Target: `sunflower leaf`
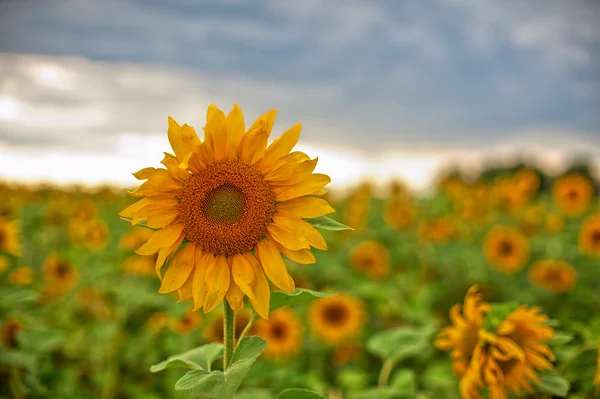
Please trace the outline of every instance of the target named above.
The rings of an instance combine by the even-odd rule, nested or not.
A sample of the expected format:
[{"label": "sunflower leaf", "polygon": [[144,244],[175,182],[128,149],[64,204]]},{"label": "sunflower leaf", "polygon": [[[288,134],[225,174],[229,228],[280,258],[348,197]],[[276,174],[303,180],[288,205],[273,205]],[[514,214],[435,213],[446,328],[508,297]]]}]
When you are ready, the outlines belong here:
[{"label": "sunflower leaf", "polygon": [[281,291],[275,291],[271,292],[270,305],[270,312],[271,312],[283,307],[295,305],[301,303],[309,302],[313,300],[326,297],[331,295],[334,293],[326,293],[320,292],[304,289],[296,289],[293,293],[288,293]]},{"label": "sunflower leaf", "polygon": [[535,385],[538,391],[544,393],[560,397],[566,397],[569,391],[570,387],[570,382],[560,375],[555,371],[551,370],[545,370],[539,373],[540,383]]},{"label": "sunflower leaf", "polygon": [[216,360],[223,356],[223,345],[218,343],[212,343],[210,344],[204,345],[177,355],[171,356],[166,360],[150,367],[150,371],[154,373],[167,369],[174,368],[185,368],[195,370],[206,370],[210,371],[211,364]]},{"label": "sunflower leaf", "polygon": [[325,398],[321,395],[306,389],[295,388],[291,388],[285,390],[280,393],[277,399],[323,399]]},{"label": "sunflower leaf", "polygon": [[354,228],[348,226],[336,221],[328,216],[322,216],[317,218],[303,219],[307,222],[314,227],[326,230],[336,231],[349,230],[354,230]]},{"label": "sunflower leaf", "polygon": [[433,331],[432,326],[418,327],[408,327],[404,326],[402,327],[394,328],[378,332],[374,334],[367,340],[366,345],[367,350],[373,354],[384,360],[391,359],[398,361],[419,353],[429,346],[428,337]]}]

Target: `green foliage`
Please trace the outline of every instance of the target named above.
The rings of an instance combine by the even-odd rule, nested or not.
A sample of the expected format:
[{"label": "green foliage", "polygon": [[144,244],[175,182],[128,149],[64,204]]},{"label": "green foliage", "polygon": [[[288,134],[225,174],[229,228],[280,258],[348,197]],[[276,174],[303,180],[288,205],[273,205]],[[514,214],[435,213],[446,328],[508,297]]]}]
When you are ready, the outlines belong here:
[{"label": "green foliage", "polygon": [[430,335],[434,332],[433,326],[415,327],[404,326],[378,332],[374,334],[367,340],[366,345],[367,350],[378,357],[385,360],[392,359],[396,361],[415,355],[419,353],[430,345],[429,340]]},{"label": "green foliage", "polygon": [[223,356],[223,344],[211,343],[185,352],[181,354],[172,356],[166,360],[150,367],[150,371],[154,373],[172,368],[182,368],[196,370],[205,370],[210,371],[212,363]]},{"label": "green foliage", "polygon": [[540,383],[538,384],[534,384],[538,392],[544,393],[559,397],[567,397],[570,387],[570,383],[564,378],[554,371],[552,370],[545,370],[539,373]]},{"label": "green foliage", "polygon": [[347,226],[327,216],[322,216],[317,218],[303,219],[307,222],[316,228],[333,231],[354,230],[351,226]]},{"label": "green foliage", "polygon": [[278,399],[325,399],[322,395],[316,393],[305,389],[291,388],[292,389],[287,389],[281,392],[277,398]]},{"label": "green foliage", "polygon": [[271,292],[270,307],[270,313],[280,308],[310,302],[316,299],[323,298],[332,295],[333,293],[318,292],[306,289],[297,289],[293,292],[289,293],[281,291],[275,291]]}]

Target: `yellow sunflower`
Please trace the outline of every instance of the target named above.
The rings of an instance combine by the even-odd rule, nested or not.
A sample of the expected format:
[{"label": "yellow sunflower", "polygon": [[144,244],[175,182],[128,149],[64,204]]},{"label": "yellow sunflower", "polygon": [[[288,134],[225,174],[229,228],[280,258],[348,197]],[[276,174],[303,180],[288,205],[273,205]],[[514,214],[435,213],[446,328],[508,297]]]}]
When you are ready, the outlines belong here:
[{"label": "yellow sunflower", "polygon": [[259,320],[252,328],[251,333],[259,336],[267,341],[267,346],[264,352],[265,357],[276,360],[295,356],[300,352],[302,345],[303,333],[304,333],[301,321],[296,312],[288,308],[281,308],[272,313],[268,320]]},{"label": "yellow sunflower", "polygon": [[518,230],[510,227],[500,226],[496,226],[490,230],[485,238],[483,246],[485,255],[488,263],[501,270],[507,273],[513,273],[518,271],[523,267],[529,256],[529,244],[527,238]]},{"label": "yellow sunflower", "polygon": [[363,344],[359,341],[355,341],[351,342],[345,343],[336,347],[332,357],[332,361],[334,365],[342,366],[350,363],[354,360],[359,358],[364,353],[364,349]]},{"label": "yellow sunflower", "polygon": [[[223,313],[221,313],[213,318],[207,325],[204,331],[204,337],[207,341],[214,342],[223,343],[224,341],[223,319],[224,319]],[[251,312],[244,310],[235,313],[235,332],[234,341],[235,343],[251,319]]]},{"label": "yellow sunflower", "polygon": [[412,226],[416,217],[416,208],[409,199],[402,198],[400,199],[392,198],[386,202],[383,213],[384,214],[384,218],[387,224],[392,227],[399,230],[406,230]]},{"label": "yellow sunflower", "polygon": [[147,228],[141,227],[135,227],[123,236],[120,241],[119,244],[120,249],[127,251],[134,251],[142,245],[149,240],[153,233],[153,231]]},{"label": "yellow sunflower", "polygon": [[[343,214],[344,223],[352,227],[357,231],[363,228],[367,225],[368,220],[367,220],[370,209],[370,205],[373,189],[371,184],[367,182],[363,183],[350,194],[345,203]],[[351,231],[346,233],[351,234]]]},{"label": "yellow sunflower", "polygon": [[579,246],[582,253],[589,256],[600,258],[600,212],[587,218],[582,225],[579,235]]},{"label": "yellow sunflower", "polygon": [[58,255],[52,255],[45,261],[43,266],[44,278],[44,293],[50,297],[58,296],[71,290],[77,282],[79,275],[76,267],[65,259]]},{"label": "yellow sunflower", "polygon": [[170,329],[174,332],[178,334],[183,335],[187,334],[199,328],[201,323],[202,319],[201,315],[196,311],[190,309],[184,313],[180,318],[174,318],[170,319],[168,325]]},{"label": "yellow sunflower", "polygon": [[548,213],[546,217],[546,224],[545,222],[546,231],[551,234],[555,234],[562,231],[565,222],[564,217],[556,213]]},{"label": "yellow sunflower", "polygon": [[459,384],[461,396],[465,399],[481,399],[480,390],[486,387],[490,399],[506,399],[512,394],[519,396],[525,391],[530,393],[534,391],[532,384],[540,382],[537,372],[542,370],[551,369],[554,356],[546,342],[555,336],[553,329],[547,325],[548,318],[540,313],[540,309],[536,307],[521,306],[510,314],[500,323],[495,332],[489,332],[483,329],[479,330],[479,343],[476,347],[471,361]]},{"label": "yellow sunflower", "polygon": [[577,282],[577,274],[575,268],[571,265],[563,261],[557,260],[541,260],[532,265],[529,271],[529,278],[535,286],[556,293],[567,292],[574,288]]},{"label": "yellow sunflower", "polygon": [[419,225],[418,234],[420,241],[425,243],[442,244],[446,243],[455,238],[458,232],[457,226],[454,220],[447,216],[436,218],[422,221]]},{"label": "yellow sunflower", "polygon": [[168,325],[170,319],[170,315],[166,312],[155,312],[146,320],[145,327],[149,333],[156,333],[160,331]]},{"label": "yellow sunflower", "polygon": [[366,316],[364,303],[360,300],[347,294],[338,294],[323,298],[313,302],[309,310],[308,318],[311,330],[313,334],[328,344],[335,346],[354,339],[361,332],[365,322]]},{"label": "yellow sunflower", "polygon": [[577,173],[573,173],[562,177],[556,180],[552,186],[552,190],[555,204],[562,213],[570,217],[575,217],[585,213],[592,203],[594,195],[594,190],[591,180],[582,175]]},{"label": "yellow sunflower", "polygon": [[[162,162],[166,168],[145,168],[134,174],[136,178],[146,181],[130,195],[142,198],[121,212],[122,217],[131,218],[133,225],[144,221],[148,227],[158,229],[137,252],[140,256],[158,253],[156,270],[162,281],[159,293],[169,293],[179,290],[180,297],[193,300],[195,309],[202,307],[205,313],[215,308],[225,298],[235,311],[243,308],[243,298],[247,295],[258,315],[268,318],[270,291],[266,276],[277,287],[287,292],[294,291],[294,281],[288,273],[281,252],[295,262],[307,264],[316,262],[310,246],[324,250],[328,248],[321,234],[303,219],[323,216],[334,211],[325,200],[315,197],[326,193],[323,187],[331,181],[327,175],[313,173],[318,159],[311,160],[304,152],[290,152],[299,140],[301,125],[296,124],[267,147],[276,112],[271,110],[262,116],[246,131],[241,110],[236,104],[228,116],[212,104],[208,109],[203,142],[191,126],[179,124],[169,117],[168,137],[175,155],[166,154]],[[165,274],[161,277],[161,268],[166,263],[170,265]]]},{"label": "yellow sunflower", "polygon": [[5,348],[12,349],[16,348],[18,345],[17,337],[19,333],[23,330],[23,324],[18,320],[14,318],[9,318],[4,321],[1,333],[2,344]]},{"label": "yellow sunflower", "polygon": [[9,253],[15,255],[20,255],[19,229],[15,222],[0,218],[0,252],[4,252]]},{"label": "yellow sunflower", "polygon": [[8,279],[11,284],[20,285],[28,285],[32,283],[33,279],[33,270],[28,266],[21,266],[12,270],[8,275]]},{"label": "yellow sunflower", "polygon": [[521,168],[513,174],[513,179],[518,188],[523,191],[527,197],[532,197],[539,189],[541,183],[539,176],[533,169],[527,168]]},{"label": "yellow sunflower", "polygon": [[390,258],[390,254],[388,248],[384,245],[378,242],[372,241],[364,241],[360,243],[350,252],[349,259],[350,266],[355,269],[366,274],[371,278],[377,280],[384,278],[389,274]]},{"label": "yellow sunflower", "polygon": [[155,260],[150,257],[134,255],[126,258],[123,262],[122,266],[124,270],[128,273],[135,275],[142,276],[150,276],[154,274],[154,270]]},{"label": "yellow sunflower", "polygon": [[438,349],[446,351],[452,350],[451,354],[453,371],[456,376],[461,377],[464,375],[470,362],[478,342],[478,334],[482,324],[484,316],[489,309],[489,304],[484,301],[482,295],[479,291],[477,286],[472,286],[465,297],[463,307],[459,304],[454,305],[450,311],[450,318],[452,325],[446,327],[440,332],[436,338],[435,345]]}]

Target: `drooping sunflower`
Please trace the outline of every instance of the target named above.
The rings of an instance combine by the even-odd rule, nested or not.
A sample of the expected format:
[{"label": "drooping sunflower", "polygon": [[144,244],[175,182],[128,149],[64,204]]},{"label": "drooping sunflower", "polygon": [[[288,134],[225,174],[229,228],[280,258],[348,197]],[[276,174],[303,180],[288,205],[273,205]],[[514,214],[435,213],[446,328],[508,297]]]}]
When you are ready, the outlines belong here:
[{"label": "drooping sunflower", "polygon": [[521,306],[510,314],[500,323],[495,331],[491,332],[481,329],[479,333],[479,340],[468,368],[461,380],[459,386],[462,399],[481,399],[480,390],[486,388],[490,399],[506,399],[512,394],[520,396],[525,392],[533,392],[532,383],[541,383],[537,371],[552,369],[553,354],[546,342],[555,336],[553,329],[547,325],[548,318],[536,307]]},{"label": "drooping sunflower", "polygon": [[389,249],[384,245],[375,241],[363,241],[354,248],[351,251],[349,255],[349,263],[352,268],[366,274],[371,278],[377,280],[383,278],[389,274],[390,258]]},{"label": "drooping sunflower", "polygon": [[532,265],[529,271],[529,278],[535,286],[556,293],[567,292],[574,288],[577,282],[577,272],[573,266],[566,262],[558,260],[541,260]]},{"label": "drooping sunflower", "polygon": [[46,295],[50,297],[58,296],[71,290],[77,282],[79,275],[78,271],[75,265],[74,265],[59,255],[55,254],[50,256],[43,264],[44,279],[43,282],[44,286],[43,290]]},{"label": "drooping sunflower", "polygon": [[9,283],[17,285],[28,285],[32,283],[33,279],[33,271],[31,267],[27,266],[19,266],[14,269],[9,273],[8,277]]},{"label": "drooping sunflower", "polygon": [[581,252],[586,255],[598,258],[600,258],[600,212],[587,218],[582,225],[579,235],[579,247]]},{"label": "drooping sunflower", "polygon": [[489,309],[489,304],[484,301],[482,295],[479,291],[477,286],[473,286],[468,291],[465,297],[463,305],[457,304],[452,307],[450,311],[450,318],[452,325],[447,326],[440,332],[436,338],[435,345],[438,349],[446,351],[452,350],[451,354],[453,371],[456,376],[462,377],[465,373],[473,355],[478,342],[478,334],[482,324],[484,316]]},{"label": "drooping sunflower", "polygon": [[514,228],[503,226],[496,226],[489,231],[485,238],[483,246],[485,255],[488,262],[495,267],[507,273],[513,273],[518,271],[523,267],[529,256],[529,243],[526,237],[518,230]]},{"label": "drooping sunflower", "polygon": [[20,255],[20,250],[19,229],[17,225],[14,221],[10,221],[0,217],[0,252],[6,252],[15,255]]},{"label": "drooping sunflower", "polygon": [[178,334],[183,335],[187,334],[199,328],[201,323],[202,319],[201,315],[197,312],[190,309],[185,312],[181,317],[177,318],[173,318],[169,319],[168,327],[174,332]]},{"label": "drooping sunflower", "polygon": [[[203,142],[191,126],[179,124],[169,117],[168,137],[175,154],[166,154],[162,162],[166,168],[145,168],[134,174],[136,178],[146,181],[130,195],[142,198],[121,212],[122,217],[131,218],[133,225],[145,220],[147,227],[158,229],[137,252],[140,256],[158,253],[156,271],[162,281],[159,293],[179,292],[181,298],[194,300],[194,309],[203,308],[205,313],[211,311],[225,298],[235,311],[243,308],[243,297],[247,296],[257,313],[264,318],[268,317],[270,291],[266,276],[277,287],[288,292],[294,291],[294,281],[288,273],[281,253],[296,262],[306,264],[316,262],[310,246],[324,250],[328,248],[321,234],[303,219],[323,216],[334,211],[325,200],[315,197],[326,193],[323,187],[331,181],[327,175],[313,173],[318,159],[311,159],[303,152],[290,152],[299,140],[301,124],[295,125],[268,146],[268,141],[277,111],[266,112],[246,131],[241,110],[236,104],[228,116],[212,104],[208,109]],[[169,266],[163,278],[160,269],[166,262]]]},{"label": "drooping sunflower", "polygon": [[346,294],[336,294],[314,301],[311,305],[308,316],[311,331],[316,336],[329,345],[336,346],[340,344],[351,340],[357,337],[361,332],[366,319],[365,304],[359,299]]},{"label": "drooping sunflower", "polygon": [[272,313],[268,320],[259,320],[252,328],[251,333],[259,336],[267,341],[267,346],[264,352],[265,357],[277,360],[292,357],[298,354],[301,349],[304,330],[300,319],[296,312],[289,308],[281,308]]},{"label": "drooping sunflower", "polygon": [[554,201],[558,209],[567,216],[572,217],[580,216],[588,210],[593,200],[594,194],[594,189],[590,179],[578,173],[574,173],[559,178],[552,184],[552,189]]},{"label": "drooping sunflower", "polygon": [[[204,337],[207,341],[222,343],[224,342],[223,319],[224,318],[223,313],[221,313],[213,318],[207,325],[204,331]],[[235,330],[234,341],[236,342],[243,331],[249,322],[252,316],[250,311],[242,310],[235,313]]]}]

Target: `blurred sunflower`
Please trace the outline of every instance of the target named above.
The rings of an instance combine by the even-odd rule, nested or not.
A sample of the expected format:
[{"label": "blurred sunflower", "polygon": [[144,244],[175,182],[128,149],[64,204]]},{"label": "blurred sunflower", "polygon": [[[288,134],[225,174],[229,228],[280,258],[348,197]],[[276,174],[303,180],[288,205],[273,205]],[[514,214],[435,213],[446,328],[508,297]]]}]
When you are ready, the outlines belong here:
[{"label": "blurred sunflower", "polygon": [[[358,188],[354,190],[346,200],[343,212],[343,217],[344,223],[352,227],[357,231],[363,228],[367,225],[371,199],[373,190],[372,185],[368,182],[366,182],[361,184]],[[352,234],[350,230],[347,234]]]},{"label": "blurred sunflower", "polygon": [[501,176],[494,181],[493,190],[493,194],[494,202],[499,209],[504,212],[509,214],[513,214],[523,209],[527,205],[529,198],[526,190],[521,186],[510,176]]},{"label": "blurred sunflower", "polygon": [[159,229],[136,252],[142,256],[158,253],[156,268],[158,275],[164,263],[170,264],[158,292],[167,293],[179,290],[180,298],[193,300],[195,309],[202,307],[205,313],[211,311],[225,298],[235,311],[243,308],[243,298],[247,295],[258,315],[268,318],[270,291],[266,276],[279,288],[287,292],[294,291],[294,281],[288,273],[281,252],[295,262],[306,264],[316,262],[310,246],[324,250],[328,248],[321,234],[303,219],[323,216],[334,211],[325,200],[314,197],[327,193],[323,188],[331,179],[325,175],[312,173],[317,163],[302,152],[290,152],[299,140],[301,125],[297,124],[267,147],[276,112],[271,110],[262,116],[246,131],[241,110],[236,104],[228,116],[212,104],[208,109],[204,143],[200,140],[194,129],[187,125],[180,126],[169,117],[168,137],[175,155],[166,154],[162,162],[166,169],[146,168],[134,174],[136,178],[147,181],[130,194],[141,199],[120,213],[122,217],[131,218],[133,225],[144,221],[149,228]]},{"label": "blurred sunflower", "polygon": [[540,313],[540,309],[536,307],[521,306],[507,316],[492,333],[481,328],[479,335],[479,343],[476,347],[471,361],[459,384],[461,396],[465,399],[481,399],[480,390],[486,388],[491,399],[506,399],[512,394],[519,396],[525,391],[530,393],[534,391],[531,383],[541,383],[537,371],[552,369],[553,353],[545,343],[555,336],[553,329],[547,325],[548,318]]},{"label": "blurred sunflower", "polygon": [[133,255],[126,258],[123,262],[122,266],[124,270],[128,273],[140,276],[150,276],[154,274],[154,270],[155,260],[150,257],[135,255]]},{"label": "blurred sunflower", "polygon": [[458,231],[457,226],[454,220],[447,216],[445,216],[422,221],[419,225],[418,232],[418,236],[420,241],[425,243],[442,244],[446,243],[456,237]]},{"label": "blurred sunflower", "polygon": [[168,327],[174,332],[178,334],[183,335],[187,334],[199,328],[201,323],[202,319],[201,315],[196,311],[190,309],[185,312],[182,316],[178,318],[174,318],[170,319],[168,323]]},{"label": "blurred sunflower", "polygon": [[341,366],[348,364],[354,360],[359,358],[364,352],[363,344],[359,341],[351,341],[353,342],[344,343],[336,347],[332,357],[332,361],[334,365]]},{"label": "blurred sunflower", "polygon": [[8,279],[11,284],[20,285],[28,285],[32,283],[33,279],[33,270],[28,266],[21,266],[12,270],[8,275]]},{"label": "blurred sunflower", "polygon": [[125,251],[134,251],[142,245],[149,240],[153,233],[153,231],[147,228],[141,227],[136,227],[121,237],[119,244],[119,248]]},{"label": "blurred sunflower", "polygon": [[525,195],[530,198],[534,196],[538,192],[541,183],[540,178],[538,174],[535,170],[528,168],[521,168],[514,173],[513,178],[517,187],[524,192]]},{"label": "blurred sunflower", "polygon": [[588,178],[578,173],[574,173],[559,178],[552,184],[552,189],[554,201],[558,209],[567,216],[572,217],[580,216],[588,210],[593,200],[594,195],[594,191],[592,183]]},{"label": "blurred sunflower", "polygon": [[548,213],[546,217],[546,221],[545,226],[547,232],[551,234],[555,234],[559,232],[563,229],[565,221],[563,216],[556,213]]},{"label": "blurred sunflower", "polygon": [[416,208],[409,199],[398,199],[394,198],[388,200],[385,205],[383,212],[384,218],[387,224],[392,227],[399,230],[405,230],[411,227],[415,221],[416,217]]},{"label": "blurred sunflower", "polygon": [[88,287],[78,292],[77,297],[76,304],[79,310],[83,311],[85,313],[90,315],[97,320],[108,320],[112,313],[111,308],[104,292],[98,289],[90,287]]},{"label": "blurred sunflower", "polygon": [[[207,325],[204,331],[204,338],[208,341],[222,343],[224,342],[223,322],[223,313],[221,313],[213,318]],[[251,312],[244,310],[235,313],[235,332],[234,341],[237,342],[237,340],[251,319]]]},{"label": "blurred sunflower", "polygon": [[600,258],[600,212],[587,218],[582,224],[579,235],[579,247],[581,252],[586,255]]},{"label": "blurred sunflower", "polygon": [[378,242],[372,241],[363,241],[353,248],[349,255],[349,262],[351,267],[366,274],[372,279],[377,280],[384,278],[389,274],[390,258],[390,254],[388,248],[384,245]]},{"label": "blurred sunflower", "polygon": [[46,295],[50,297],[58,296],[71,290],[77,282],[79,275],[76,267],[65,259],[56,254],[50,256],[43,264],[44,287],[43,290]]},{"label": "blurred sunflower", "polygon": [[259,320],[252,328],[251,333],[259,336],[267,341],[267,346],[264,352],[265,358],[276,359],[280,359],[292,357],[296,355],[300,352],[302,346],[303,328],[301,321],[296,312],[289,308],[282,308],[273,312],[270,316],[268,320]]},{"label": "blurred sunflower", "polygon": [[0,218],[0,252],[4,252],[9,253],[15,255],[20,255],[19,229],[15,222]]},{"label": "blurred sunflower", "polygon": [[80,220],[74,219],[69,225],[69,236],[70,240],[75,246],[84,247],[93,251],[98,251],[104,249],[108,243],[109,237],[109,231],[107,225],[102,221],[98,219],[86,220]]},{"label": "blurred sunflower", "polygon": [[313,334],[328,344],[335,346],[351,340],[361,333],[366,318],[365,307],[364,303],[360,300],[347,294],[336,294],[331,296],[314,301],[310,307],[308,317],[311,330]]},{"label": "blurred sunflower", "polygon": [[445,327],[438,335],[435,341],[435,345],[438,349],[446,351],[452,350],[451,354],[453,371],[456,376],[461,377],[464,375],[470,362],[478,342],[478,334],[482,324],[485,313],[489,310],[489,304],[483,301],[483,296],[479,291],[477,286],[473,286],[468,291],[465,297],[463,307],[459,304],[454,305],[450,311],[450,318],[452,325]]},{"label": "blurred sunflower", "polygon": [[156,312],[151,315],[146,321],[145,326],[146,330],[151,333],[156,333],[160,331],[169,324],[170,316],[167,312]]},{"label": "blurred sunflower", "polygon": [[507,273],[513,273],[518,271],[523,267],[529,256],[529,244],[527,238],[518,230],[510,227],[502,226],[496,226],[491,229],[486,236],[483,244],[485,256],[489,264]]},{"label": "blurred sunflower", "polygon": [[4,256],[0,256],[0,273],[4,272],[9,266],[10,264],[9,260],[5,257]]},{"label": "blurred sunflower", "polygon": [[535,286],[556,293],[567,292],[574,288],[577,282],[577,274],[575,268],[571,265],[563,261],[557,260],[541,260],[532,265],[529,271],[529,278]]},{"label": "blurred sunflower", "polygon": [[17,337],[19,333],[21,333],[23,329],[23,324],[18,320],[14,318],[7,318],[4,322],[1,332],[1,336],[2,344],[5,348],[12,349],[16,348],[18,345]]}]

